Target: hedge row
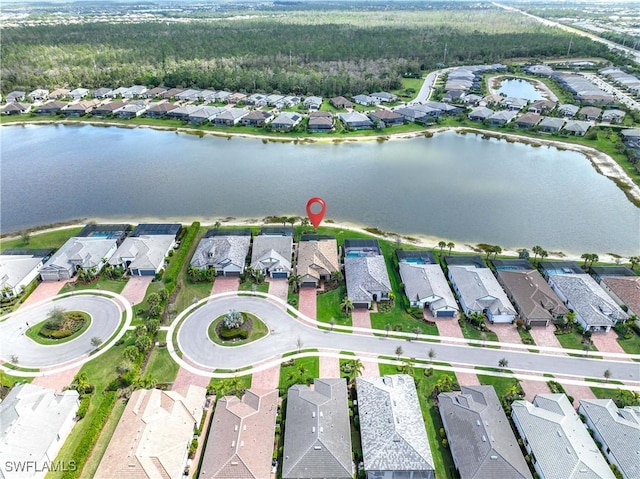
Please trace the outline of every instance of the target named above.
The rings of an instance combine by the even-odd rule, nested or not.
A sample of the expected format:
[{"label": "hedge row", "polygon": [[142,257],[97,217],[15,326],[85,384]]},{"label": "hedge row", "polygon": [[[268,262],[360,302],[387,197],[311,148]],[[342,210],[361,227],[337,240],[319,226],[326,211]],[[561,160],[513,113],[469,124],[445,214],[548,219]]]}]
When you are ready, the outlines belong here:
[{"label": "hedge row", "polygon": [[248,331],[239,328],[229,329],[221,328],[219,334],[222,340],[230,340],[238,338],[247,339],[248,335],[249,335]]},{"label": "hedge row", "polygon": [[164,282],[170,294],[174,290],[180,270],[193,242],[197,236],[200,226],[200,222],[193,222],[185,235],[180,247],[174,255],[164,274]]},{"label": "hedge row", "polygon": [[109,415],[110,414],[117,399],[116,392],[105,392],[102,400],[96,410],[91,414],[91,421],[84,433],[80,441],[70,457],[69,462],[76,465],[75,470],[65,470],[62,475],[62,479],[74,479],[80,476],[83,467],[99,436]]},{"label": "hedge row", "polygon": [[39,331],[39,335],[51,339],[60,339],[68,337],[72,335],[73,333],[70,329],[63,329],[59,330],[57,329],[53,330],[46,327],[44,327]]},{"label": "hedge row", "polygon": [[91,400],[91,395],[87,394],[81,396],[80,402],[78,410],[76,414],[77,418],[80,419],[84,418],[89,407]]}]

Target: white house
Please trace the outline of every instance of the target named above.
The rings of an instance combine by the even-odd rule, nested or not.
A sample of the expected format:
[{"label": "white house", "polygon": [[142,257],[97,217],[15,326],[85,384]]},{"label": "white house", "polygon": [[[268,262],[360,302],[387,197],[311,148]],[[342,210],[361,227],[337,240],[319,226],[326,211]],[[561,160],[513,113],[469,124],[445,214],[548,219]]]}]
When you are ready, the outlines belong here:
[{"label": "white house", "polygon": [[36,250],[24,250],[24,254],[21,250],[16,250],[17,254],[12,254],[10,250],[0,255],[0,294],[5,297],[9,298],[21,294],[26,286],[36,279],[43,265],[43,259],[49,254],[40,253]]},{"label": "white house", "polygon": [[109,264],[116,266],[121,266],[129,270],[130,274],[134,276],[154,276],[164,269],[165,265],[165,259],[175,245],[175,235],[142,235],[135,237],[127,237],[109,260]]},{"label": "white house", "polygon": [[117,249],[117,239],[112,239],[97,237],[72,237],[47,261],[40,271],[40,274],[43,281],[54,281],[70,279],[80,269],[87,270],[91,268],[95,268],[95,273],[98,273]]},{"label": "white house", "polygon": [[455,299],[444,274],[439,264],[419,264],[402,261],[399,262],[399,270],[406,295],[412,307],[429,308],[434,317],[455,317],[459,309]]},{"label": "white house", "polygon": [[240,276],[244,271],[251,240],[251,230],[245,230],[234,231],[226,230],[210,230],[199,243],[190,263],[193,267],[201,269],[212,268],[216,268],[216,275],[229,276]]},{"label": "white house", "polygon": [[251,267],[258,270],[272,278],[288,278],[292,268],[291,260],[293,251],[293,238],[290,236],[259,235],[254,238],[251,261]]}]

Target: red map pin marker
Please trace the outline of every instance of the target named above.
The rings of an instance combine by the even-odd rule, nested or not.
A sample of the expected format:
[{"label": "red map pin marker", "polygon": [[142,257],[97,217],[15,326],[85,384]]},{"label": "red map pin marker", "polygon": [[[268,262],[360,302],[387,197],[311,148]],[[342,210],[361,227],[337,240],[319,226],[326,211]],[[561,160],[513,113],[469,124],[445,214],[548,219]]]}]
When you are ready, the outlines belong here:
[{"label": "red map pin marker", "polygon": [[[306,210],[309,217],[314,228],[319,228],[318,227],[322,221],[326,211],[326,204],[323,199],[318,197],[314,197],[309,200],[306,206]],[[312,207],[317,204],[320,205],[320,211],[316,213],[312,209]]]}]

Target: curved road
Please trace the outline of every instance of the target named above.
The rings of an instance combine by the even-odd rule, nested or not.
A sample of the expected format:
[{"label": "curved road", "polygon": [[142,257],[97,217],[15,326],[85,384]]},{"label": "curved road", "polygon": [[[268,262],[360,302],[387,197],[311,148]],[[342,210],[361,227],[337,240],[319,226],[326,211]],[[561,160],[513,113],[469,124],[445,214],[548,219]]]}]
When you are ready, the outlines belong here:
[{"label": "curved road", "polygon": [[[319,330],[294,318],[275,303],[256,297],[237,296],[213,299],[188,315],[178,331],[179,346],[184,355],[203,369],[241,369],[277,357],[287,352],[296,351],[299,337],[304,349],[313,348],[370,353],[394,357],[396,348],[401,345],[404,357],[428,360],[428,349],[434,349],[438,361],[475,366],[497,367],[499,359],[506,358],[509,362],[509,369],[516,370],[583,377],[602,378],[606,368],[611,371],[611,379],[627,381],[640,381],[640,363],[628,361],[601,360],[497,349],[406,340],[384,337]],[[222,347],[213,343],[208,337],[207,330],[210,323],[217,317],[226,313],[230,309],[252,313],[264,321],[270,329],[270,334],[256,342],[237,347]]]},{"label": "curved road", "polygon": [[[122,316],[121,310],[113,300],[107,297],[91,295],[73,295],[54,301],[50,301],[24,311],[20,311],[9,316],[0,323],[0,359],[5,362],[9,362],[13,354],[19,358],[19,367],[38,368],[47,368],[63,364],[86,355],[96,348],[91,345],[91,338],[95,336],[100,337],[105,342],[110,339],[119,326]],[[65,343],[57,345],[43,345],[35,342],[24,334],[28,323],[30,327],[45,320],[54,306],[59,306],[68,311],[82,311],[88,313],[92,320],[88,329],[78,337]]]}]

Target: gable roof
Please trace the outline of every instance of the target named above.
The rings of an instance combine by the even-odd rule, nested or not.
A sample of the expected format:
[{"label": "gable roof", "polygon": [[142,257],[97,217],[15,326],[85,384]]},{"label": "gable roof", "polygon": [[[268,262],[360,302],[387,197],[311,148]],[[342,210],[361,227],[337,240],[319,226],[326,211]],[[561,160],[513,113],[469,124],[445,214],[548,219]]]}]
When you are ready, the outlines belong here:
[{"label": "gable roof", "polygon": [[175,239],[174,235],[144,235],[136,237],[127,237],[109,260],[109,264],[114,265],[121,265],[130,258],[133,258],[129,266],[130,269],[138,269],[153,270],[157,272],[164,266],[166,256],[174,243]]},{"label": "gable roof", "polygon": [[42,263],[43,257],[39,256],[25,255],[9,255],[5,253],[0,255],[0,292],[6,285],[13,289],[20,285],[27,277],[31,273]]},{"label": "gable roof", "polygon": [[640,316],[640,276],[634,277],[605,277],[602,281],[628,308],[635,315]]},{"label": "gable roof", "polygon": [[51,257],[43,267],[41,271],[64,269],[71,270],[75,264],[84,269],[97,266],[99,265],[117,243],[117,239],[113,239],[94,237],[72,237]]},{"label": "gable roof", "polygon": [[626,407],[621,409],[617,407],[612,399],[582,399],[580,403],[579,412],[585,415],[588,422],[598,435],[602,438],[604,447],[610,449],[610,454],[614,457],[624,478],[640,477],[640,407]]},{"label": "gable roof", "polygon": [[373,124],[369,118],[365,115],[356,111],[352,111],[354,112],[339,113],[340,120],[348,125],[368,126],[372,126]]},{"label": "gable roof", "polygon": [[207,445],[200,470],[199,479],[266,479],[270,477],[273,452],[278,398],[278,390],[262,390],[248,389],[241,400],[234,396],[223,397],[217,403],[208,436]]},{"label": "gable roof", "polygon": [[327,379],[315,378],[313,388],[303,385],[295,385],[289,388],[286,413],[287,425],[285,432],[282,474],[283,479],[319,477],[328,478],[352,478],[353,470],[346,382],[344,378]]},{"label": "gable roof", "polygon": [[540,394],[535,397],[533,404],[527,401],[516,400],[512,404],[512,416],[520,432],[529,444],[538,466],[544,475],[566,479],[614,479],[614,476],[587,430],[564,394]]},{"label": "gable roof", "polygon": [[346,257],[344,263],[347,288],[347,296],[354,302],[370,302],[373,298],[373,293],[379,291],[387,293],[391,291],[391,286],[384,258],[381,254],[371,256]]},{"label": "gable roof", "polygon": [[542,128],[548,128],[560,130],[564,126],[565,120],[561,118],[547,117],[543,117],[539,123],[538,126]]},{"label": "gable roof", "polygon": [[489,268],[477,268],[473,266],[449,266],[449,272],[450,278],[455,285],[468,309],[475,311],[483,311],[487,309],[493,314],[510,314],[515,315],[516,313],[506,294]]},{"label": "gable roof", "polygon": [[193,256],[190,264],[195,267],[200,268],[211,266],[220,269],[232,264],[242,269],[245,265],[246,258],[248,254],[250,245],[251,237],[250,235],[230,235],[206,237],[201,239]]},{"label": "gable roof", "polygon": [[298,243],[298,252],[296,269],[296,273],[302,277],[309,276],[319,280],[321,275],[330,275],[332,272],[339,271],[340,267],[338,256],[336,239],[332,238],[330,239],[320,239],[316,241],[302,241]]},{"label": "gable roof", "polygon": [[493,386],[461,386],[461,392],[439,393],[438,398],[438,408],[447,436],[454,461],[462,479],[479,478],[517,478],[530,479],[532,476],[521,452],[517,441],[495,391]]},{"label": "gable roof", "polygon": [[114,477],[133,477],[142,479],[182,477],[189,447],[193,437],[194,429],[201,421],[206,390],[201,387],[190,385],[184,397],[175,391],[168,391],[140,389],[133,392],[121,417],[94,476],[95,479],[110,479]]},{"label": "gable roof", "polygon": [[369,113],[370,118],[375,120],[388,121],[399,121],[404,119],[403,115],[394,111],[384,109],[380,109]]},{"label": "gable roof", "polygon": [[432,310],[438,310],[444,308],[448,308],[458,310],[458,306],[441,268],[439,264],[420,264],[400,262],[399,269],[406,294],[410,301],[421,301],[430,298],[436,298],[430,301]]},{"label": "gable roof", "polygon": [[408,375],[389,375],[384,377],[356,378],[363,459],[365,471],[434,471],[434,464],[413,378]]},{"label": "gable roof", "polygon": [[288,272],[291,271],[291,263],[293,240],[292,236],[281,236],[259,235],[254,238],[251,261],[251,267],[269,271],[280,269]]}]

